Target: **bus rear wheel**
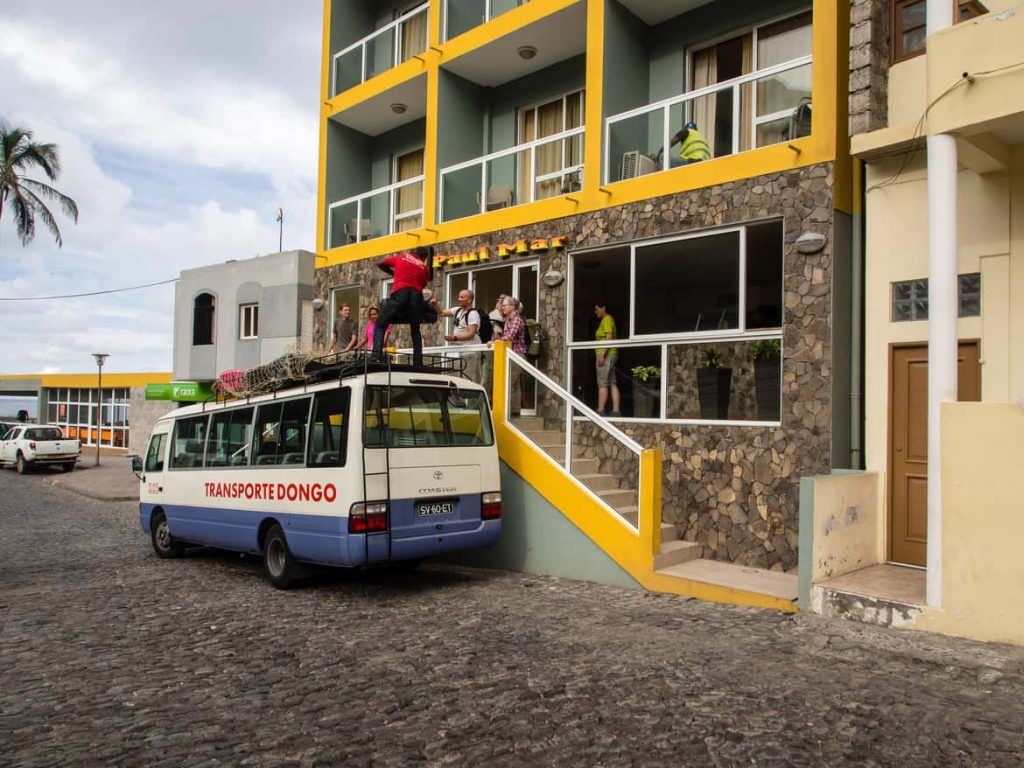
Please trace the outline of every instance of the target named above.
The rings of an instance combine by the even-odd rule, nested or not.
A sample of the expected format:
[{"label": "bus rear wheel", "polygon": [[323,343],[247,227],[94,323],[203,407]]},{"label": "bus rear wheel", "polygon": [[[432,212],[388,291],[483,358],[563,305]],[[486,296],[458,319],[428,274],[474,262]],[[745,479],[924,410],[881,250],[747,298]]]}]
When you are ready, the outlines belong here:
[{"label": "bus rear wheel", "polygon": [[263,547],[263,567],[265,575],[273,587],[283,590],[291,588],[298,579],[300,570],[288,547],[284,533],[280,525],[275,524],[268,530]]},{"label": "bus rear wheel", "polygon": [[162,559],[180,558],[185,552],[185,545],[171,537],[169,525],[163,512],[158,510],[154,515],[151,521],[151,540],[154,551]]}]

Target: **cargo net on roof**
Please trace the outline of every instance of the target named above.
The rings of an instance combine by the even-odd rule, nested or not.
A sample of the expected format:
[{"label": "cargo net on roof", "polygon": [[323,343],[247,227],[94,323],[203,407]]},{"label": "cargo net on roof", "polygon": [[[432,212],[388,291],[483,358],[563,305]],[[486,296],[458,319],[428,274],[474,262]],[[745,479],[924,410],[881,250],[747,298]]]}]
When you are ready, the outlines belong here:
[{"label": "cargo net on roof", "polygon": [[230,370],[222,372],[214,384],[214,388],[217,394],[224,397],[244,397],[273,392],[285,386],[303,383],[310,377],[306,367],[311,361],[320,357],[324,353],[304,352],[300,351],[287,353],[266,364],[247,370]]}]

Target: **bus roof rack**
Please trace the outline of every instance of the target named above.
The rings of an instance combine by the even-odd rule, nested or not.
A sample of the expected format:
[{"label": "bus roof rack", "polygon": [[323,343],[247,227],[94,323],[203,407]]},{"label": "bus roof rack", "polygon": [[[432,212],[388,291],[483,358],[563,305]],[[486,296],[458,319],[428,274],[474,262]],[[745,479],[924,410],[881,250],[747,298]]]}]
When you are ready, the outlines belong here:
[{"label": "bus roof rack", "polygon": [[230,399],[273,393],[283,389],[381,372],[427,373],[464,376],[465,361],[461,356],[424,355],[422,365],[413,365],[409,353],[392,353],[377,357],[365,349],[312,357],[307,353],[288,353],[266,364],[255,367],[229,381],[219,380],[215,386],[215,393],[211,399]]}]

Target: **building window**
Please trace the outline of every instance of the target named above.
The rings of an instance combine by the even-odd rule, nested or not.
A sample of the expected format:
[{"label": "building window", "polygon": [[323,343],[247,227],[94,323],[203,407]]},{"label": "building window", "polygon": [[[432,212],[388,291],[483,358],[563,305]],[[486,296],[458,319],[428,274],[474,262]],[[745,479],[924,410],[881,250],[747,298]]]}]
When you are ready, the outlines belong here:
[{"label": "building window", "polygon": [[248,304],[244,305],[240,305],[240,314],[239,337],[242,339],[257,339],[259,334],[258,328],[259,314],[259,308],[258,304]]},{"label": "building window", "polygon": [[[892,291],[891,322],[928,320],[928,279],[918,279],[892,283]],[[981,316],[981,273],[971,273],[958,276],[958,317]]]},{"label": "building window", "polygon": [[[893,0],[891,24],[892,36],[892,62],[896,63],[911,58],[924,52],[926,39],[926,10],[927,0]],[[988,11],[983,4],[974,0],[951,0],[954,4],[954,24],[982,15]]]},{"label": "building window", "polygon": [[209,293],[201,293],[194,299],[193,322],[193,338],[192,345],[197,346],[214,344],[215,297]]},{"label": "building window", "polygon": [[[783,220],[775,219],[693,235],[616,246],[572,254],[570,265],[570,317],[568,329],[571,389],[576,396],[588,403],[596,402],[598,391],[595,357],[602,348],[615,353],[612,375],[621,393],[623,418],[667,420],[778,423],[781,412],[778,384],[781,374],[781,331],[783,316]],[[594,305],[602,305],[615,321],[614,340],[596,339],[598,323]],[[709,394],[709,387],[719,387],[719,395]]]}]

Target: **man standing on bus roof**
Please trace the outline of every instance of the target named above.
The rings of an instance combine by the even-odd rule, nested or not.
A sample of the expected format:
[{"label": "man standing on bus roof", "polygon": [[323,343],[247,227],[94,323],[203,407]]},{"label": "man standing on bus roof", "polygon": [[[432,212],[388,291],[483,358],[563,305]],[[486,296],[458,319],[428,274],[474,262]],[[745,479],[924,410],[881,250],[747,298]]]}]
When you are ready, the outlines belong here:
[{"label": "man standing on bus roof", "polygon": [[375,360],[383,360],[383,345],[385,328],[394,323],[409,323],[413,349],[413,366],[423,365],[421,328],[424,312],[423,290],[432,278],[432,267],[433,249],[429,247],[418,247],[412,252],[401,252],[378,262],[378,268],[394,277],[390,296],[383,304],[374,333],[373,356]]}]

